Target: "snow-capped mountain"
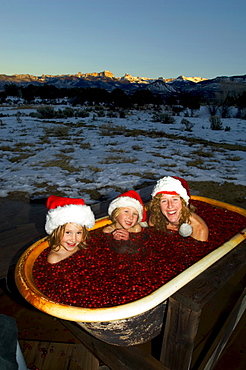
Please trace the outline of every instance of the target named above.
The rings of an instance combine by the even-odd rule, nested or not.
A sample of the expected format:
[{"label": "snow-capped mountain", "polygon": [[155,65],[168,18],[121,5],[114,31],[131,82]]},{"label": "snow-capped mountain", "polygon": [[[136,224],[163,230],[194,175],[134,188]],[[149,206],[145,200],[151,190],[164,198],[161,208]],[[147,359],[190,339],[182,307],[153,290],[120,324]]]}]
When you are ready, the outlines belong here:
[{"label": "snow-capped mountain", "polygon": [[105,89],[110,92],[116,88],[124,89],[129,94],[141,89],[148,89],[155,93],[166,95],[178,92],[198,92],[201,94],[208,94],[208,93],[221,90],[226,87],[227,90],[235,89],[240,90],[245,90],[246,82],[246,75],[240,76],[227,76],[217,77],[213,79],[208,79],[200,77],[190,77],[180,76],[176,78],[172,78],[166,79],[162,77],[154,79],[142,77],[135,77],[127,73],[122,77],[115,77],[113,73],[107,70],[102,72],[84,73],[79,72],[74,75],[47,75],[35,76],[27,74],[20,74],[10,75],[0,74],[0,90],[2,90],[6,84],[14,84],[24,86],[31,84],[36,85],[48,84],[56,86],[58,88],[88,88],[93,87]]}]

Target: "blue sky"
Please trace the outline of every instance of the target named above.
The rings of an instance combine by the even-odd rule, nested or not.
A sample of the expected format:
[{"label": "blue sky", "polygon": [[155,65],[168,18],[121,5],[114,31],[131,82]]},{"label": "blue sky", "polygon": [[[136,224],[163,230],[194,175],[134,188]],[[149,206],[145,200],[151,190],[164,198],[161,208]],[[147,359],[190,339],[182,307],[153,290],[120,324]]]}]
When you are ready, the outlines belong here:
[{"label": "blue sky", "polygon": [[136,76],[152,78],[174,78],[180,75],[210,78],[218,76],[246,75],[246,50],[245,46],[246,28],[246,0],[240,0],[132,0],[1,0],[0,74],[29,74],[37,76],[44,74],[53,75],[100,72],[109,69],[117,78],[127,73]]}]

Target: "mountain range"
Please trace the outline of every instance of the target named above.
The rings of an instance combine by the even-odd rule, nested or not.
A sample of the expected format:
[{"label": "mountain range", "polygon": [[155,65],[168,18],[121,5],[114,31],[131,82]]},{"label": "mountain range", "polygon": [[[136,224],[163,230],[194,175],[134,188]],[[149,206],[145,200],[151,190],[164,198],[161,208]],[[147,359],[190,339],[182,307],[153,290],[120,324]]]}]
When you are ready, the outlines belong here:
[{"label": "mountain range", "polygon": [[37,85],[47,84],[56,86],[58,88],[103,88],[110,92],[116,88],[120,88],[129,94],[141,89],[149,89],[153,94],[170,95],[181,92],[198,93],[202,95],[213,95],[218,92],[223,93],[235,92],[240,93],[246,90],[246,75],[238,76],[222,76],[211,79],[196,77],[190,77],[180,76],[176,78],[172,78],[166,79],[162,77],[154,79],[142,77],[135,77],[127,73],[122,77],[116,77],[108,70],[97,73],[84,73],[79,72],[74,75],[47,75],[35,76],[27,74],[18,74],[10,75],[0,74],[0,90],[3,90],[6,84],[14,84],[22,86],[26,86],[30,84]]}]

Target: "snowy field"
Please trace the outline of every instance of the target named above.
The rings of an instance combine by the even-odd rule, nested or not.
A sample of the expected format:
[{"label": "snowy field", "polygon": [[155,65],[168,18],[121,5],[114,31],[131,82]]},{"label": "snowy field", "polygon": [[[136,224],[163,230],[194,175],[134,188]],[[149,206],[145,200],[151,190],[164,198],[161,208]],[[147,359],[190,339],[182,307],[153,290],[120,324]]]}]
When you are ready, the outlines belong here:
[{"label": "snowy field", "polygon": [[[220,183],[229,182],[246,186],[246,120],[234,118],[221,119],[224,130],[215,131],[210,128],[209,114],[204,107],[192,117],[186,118],[194,125],[191,132],[184,130],[185,126],[181,124],[182,116],[175,116],[175,124],[165,124],[153,121],[154,110],[129,111],[124,118],[98,117],[95,111],[90,111],[90,116],[85,118],[47,119],[40,119],[29,116],[30,112],[36,112],[37,107],[0,106],[0,152],[1,156],[0,189],[0,197],[6,197],[17,191],[21,197],[36,199],[45,197],[52,194],[84,198],[88,204],[104,199],[110,199],[122,192],[134,188],[138,188],[153,184],[160,178],[166,175],[174,175],[183,177],[188,181],[214,181]],[[65,109],[65,106],[55,106],[55,109]]]}]

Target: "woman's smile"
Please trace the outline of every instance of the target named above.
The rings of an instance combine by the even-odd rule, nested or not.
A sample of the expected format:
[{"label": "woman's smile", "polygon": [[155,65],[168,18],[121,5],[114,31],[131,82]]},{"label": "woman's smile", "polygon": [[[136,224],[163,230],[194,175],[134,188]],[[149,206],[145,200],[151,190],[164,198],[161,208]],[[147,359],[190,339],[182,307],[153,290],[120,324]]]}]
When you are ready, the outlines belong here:
[{"label": "woman's smile", "polygon": [[181,199],[179,195],[163,194],[160,200],[160,205],[162,213],[167,219],[170,223],[174,224],[178,224],[181,217],[182,204]]}]

